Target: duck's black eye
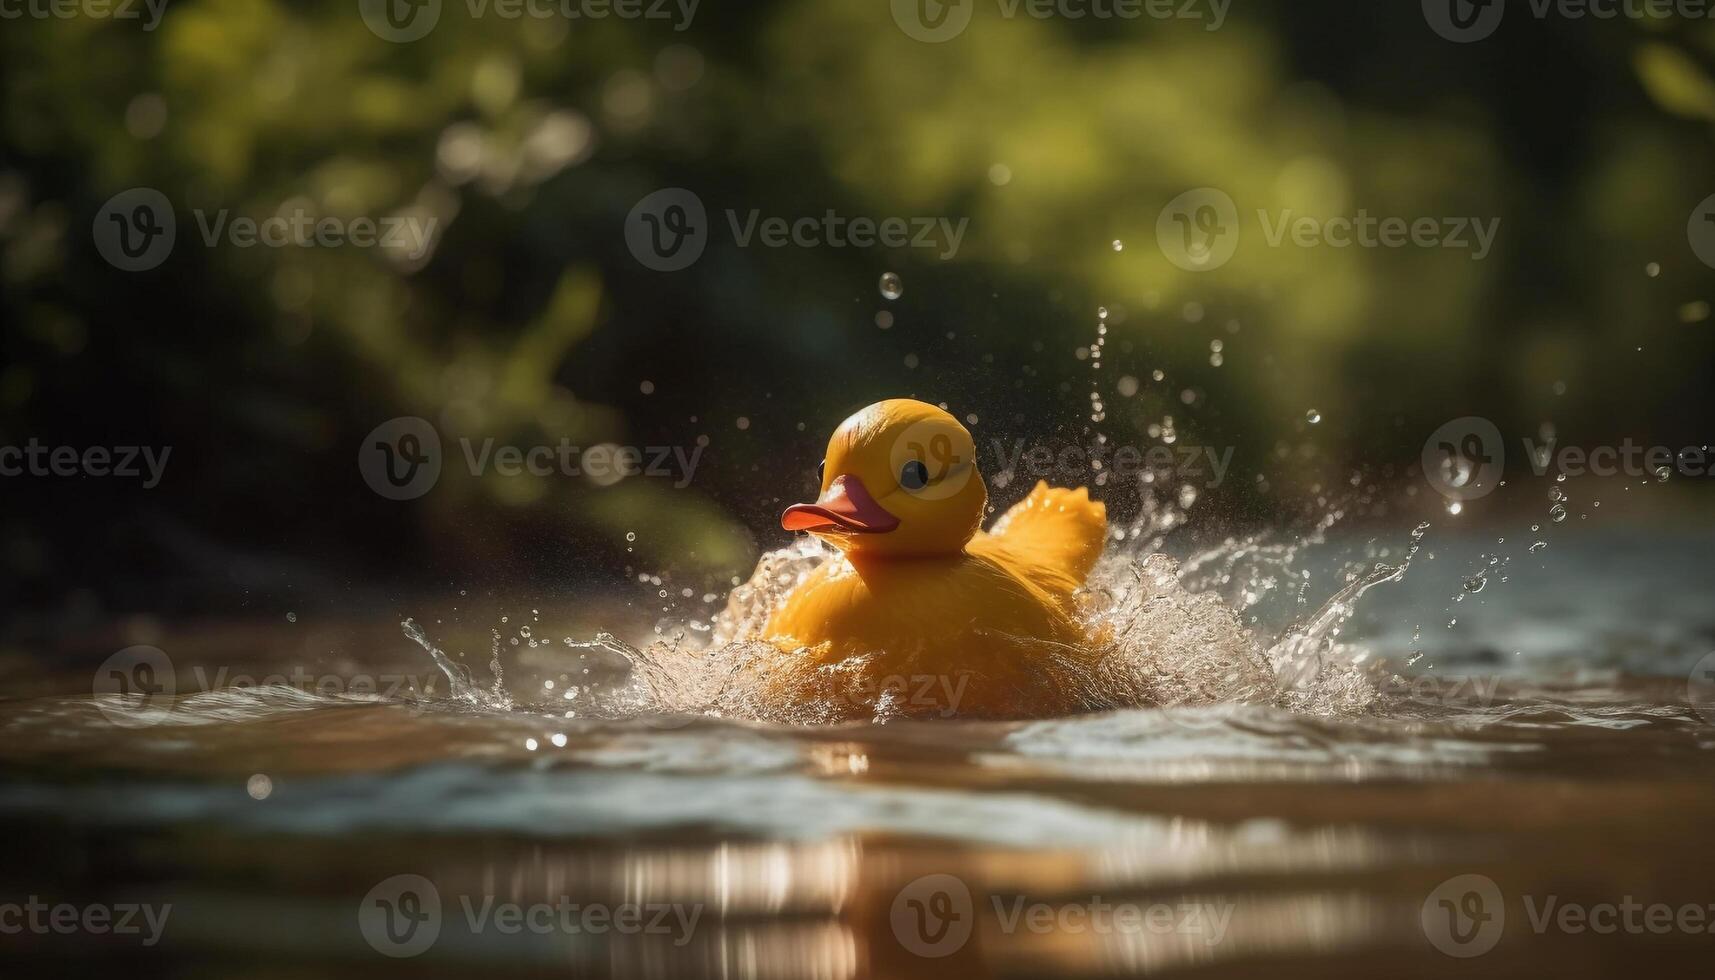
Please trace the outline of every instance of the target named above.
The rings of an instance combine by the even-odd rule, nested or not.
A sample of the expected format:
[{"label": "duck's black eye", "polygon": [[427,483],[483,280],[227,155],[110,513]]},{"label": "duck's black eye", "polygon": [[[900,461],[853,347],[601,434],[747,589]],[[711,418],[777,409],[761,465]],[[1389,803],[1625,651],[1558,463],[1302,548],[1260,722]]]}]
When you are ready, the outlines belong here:
[{"label": "duck's black eye", "polygon": [[817,474],[818,486],[822,485],[825,481],[825,476],[826,460],[824,459],[818,466]]},{"label": "duck's black eye", "polygon": [[914,460],[905,464],[902,468],[899,480],[901,486],[910,492],[923,489],[929,483],[929,473],[925,463]]}]

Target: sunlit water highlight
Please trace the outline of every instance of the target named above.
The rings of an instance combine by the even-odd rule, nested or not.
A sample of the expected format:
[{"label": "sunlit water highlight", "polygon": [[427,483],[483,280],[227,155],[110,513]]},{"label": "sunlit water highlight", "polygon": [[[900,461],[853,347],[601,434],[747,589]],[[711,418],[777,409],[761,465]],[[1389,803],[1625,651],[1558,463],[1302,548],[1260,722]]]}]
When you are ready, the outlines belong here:
[{"label": "sunlit water highlight", "polygon": [[[776,601],[829,553],[806,541],[769,554],[712,619],[669,619],[648,644],[551,628],[553,617],[510,612],[476,649],[442,651],[425,609],[398,644],[433,680],[404,692],[329,694],[276,683],[190,692],[161,705],[113,695],[0,701],[0,825],[17,841],[51,833],[104,852],[103,881],[176,904],[175,949],[200,961],[250,957],[258,944],[294,949],[323,975],[359,970],[371,955],[351,911],[377,882],[402,873],[428,875],[445,899],[705,902],[709,918],[694,938],[494,936],[450,924],[426,962],[527,974],[543,964],[613,976],[941,976],[949,963],[903,954],[888,909],[921,876],[951,874],[969,885],[979,914],[962,971],[1032,977],[1046,972],[1253,975],[1257,963],[1394,962],[1404,949],[1429,976],[1449,962],[1425,944],[1418,916],[1426,893],[1451,876],[1481,870],[1507,887],[1613,899],[1630,889],[1658,900],[1695,901],[1715,874],[1703,837],[1715,813],[1715,702],[1687,682],[1704,644],[1715,649],[1715,613],[1699,603],[1710,540],[1682,534],[1530,552],[1474,590],[1461,584],[1490,566],[1494,542],[1421,528],[1359,545],[1337,535],[1337,510],[1300,535],[1184,547],[1176,512],[1148,512],[1119,530],[1082,600],[1083,616],[1106,653],[1100,677],[1045,670],[1042,682],[1074,684],[1090,710],[1069,716],[995,720],[851,695],[840,676],[783,705],[754,697],[756,676],[789,655],[755,636]],[[1015,901],[1083,902],[1090,898],[1225,909],[1223,936],[1009,931],[994,910]],[[1592,975],[1582,948],[1525,936],[1476,966],[1498,976],[1547,965],[1563,976]],[[62,880],[61,846],[23,849],[11,858],[15,882]],[[1629,620],[1569,593],[1545,568],[1571,569],[1637,616]],[[1685,944],[1632,951],[1670,965],[1703,955]],[[1577,883],[1565,883],[1566,854],[1580,854]]]}]

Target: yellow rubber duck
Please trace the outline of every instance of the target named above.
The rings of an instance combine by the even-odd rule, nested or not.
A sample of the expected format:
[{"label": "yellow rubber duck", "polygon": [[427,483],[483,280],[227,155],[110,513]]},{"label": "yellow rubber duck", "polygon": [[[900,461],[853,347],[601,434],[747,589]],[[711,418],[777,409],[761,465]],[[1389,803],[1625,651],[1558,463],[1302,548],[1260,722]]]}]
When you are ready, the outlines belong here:
[{"label": "yellow rubber duck", "polygon": [[784,530],[809,532],[839,548],[843,557],[825,562],[789,593],[766,627],[771,639],[805,659],[784,672],[800,683],[818,667],[836,673],[859,662],[859,676],[839,676],[833,689],[865,703],[886,696],[901,714],[1020,717],[1073,710],[1047,681],[1047,660],[1063,671],[1087,645],[1072,599],[1101,555],[1106,535],[1106,508],[1086,491],[1038,486],[985,532],[979,530],[988,500],[971,433],[947,411],[912,399],[892,399],[869,406],[842,422],[827,444],[818,501],[788,507],[780,518]]}]

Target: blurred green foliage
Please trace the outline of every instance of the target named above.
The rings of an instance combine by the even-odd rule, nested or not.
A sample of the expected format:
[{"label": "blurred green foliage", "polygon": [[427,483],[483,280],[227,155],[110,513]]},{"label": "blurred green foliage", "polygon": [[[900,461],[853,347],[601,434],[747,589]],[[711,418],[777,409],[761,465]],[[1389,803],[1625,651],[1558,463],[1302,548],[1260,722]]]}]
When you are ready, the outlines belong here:
[{"label": "blurred green foliage", "polygon": [[[4,282],[0,436],[114,441],[118,432],[180,447],[171,493],[137,504],[125,531],[52,532],[36,516],[90,505],[96,490],[29,489],[34,516],[6,515],[10,573],[63,585],[195,564],[195,556],[282,552],[353,578],[525,564],[533,576],[667,568],[699,590],[747,567],[783,501],[808,489],[825,432],[852,407],[909,392],[979,415],[986,435],[1082,438],[1092,370],[1074,354],[1094,339],[1097,306],[1111,310],[1106,373],[1143,379],[1129,399],[1104,378],[1110,434],[1141,443],[1146,424],[1172,414],[1185,438],[1238,445],[1245,474],[1278,476],[1300,462],[1402,473],[1440,421],[1480,413],[1528,434],[1547,419],[1597,438],[1707,439],[1710,271],[1687,248],[1688,215],[1711,192],[1715,33],[1707,23],[1513,21],[1483,45],[1449,45],[1428,30],[1415,3],[1249,2],[1213,33],[1196,23],[1007,18],[987,3],[957,40],[925,45],[906,36],[876,0],[703,5],[686,31],[660,21],[472,18],[465,2],[446,2],[438,28],[416,43],[389,44],[367,29],[354,1],[174,0],[156,31],[106,19],[10,20],[0,26],[0,273]],[[410,413],[432,419],[447,440],[709,445],[689,491],[654,481],[451,479],[408,508],[368,496],[351,463],[359,439],[381,420]],[[1181,272],[1154,245],[1157,215],[1180,192],[1218,186],[1250,214],[1499,217],[1497,251],[1480,262],[1459,249],[1272,248],[1249,216],[1235,260],[1208,274]],[[727,208],[766,215],[968,216],[971,232],[951,262],[912,250],[736,249],[724,229]],[[193,210],[263,217],[295,208],[343,218],[406,214],[438,221],[433,249],[418,261],[374,249],[204,247]],[[671,276],[645,270],[626,252],[621,227],[634,202],[662,186],[691,187],[708,204],[716,238],[698,266]],[[160,270],[129,275],[106,267],[90,243],[90,220],[105,199],[133,185],[160,188],[179,209],[179,247]],[[70,556],[107,548],[131,557],[126,569],[92,567]],[[903,275],[906,296],[885,304],[873,285],[883,269]],[[1312,406],[1329,419],[1310,440],[1302,419]],[[1228,491],[1256,499],[1249,477]]]}]

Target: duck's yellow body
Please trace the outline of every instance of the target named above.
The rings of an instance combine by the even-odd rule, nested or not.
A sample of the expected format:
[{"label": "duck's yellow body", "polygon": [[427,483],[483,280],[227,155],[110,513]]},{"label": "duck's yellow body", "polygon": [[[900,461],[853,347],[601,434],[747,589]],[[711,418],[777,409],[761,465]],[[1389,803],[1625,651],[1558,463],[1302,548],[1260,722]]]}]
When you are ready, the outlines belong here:
[{"label": "duck's yellow body", "polygon": [[1053,489],[1042,483],[984,533],[978,530],[987,502],[970,433],[942,409],[912,400],[891,400],[872,405],[845,421],[830,439],[818,502],[789,507],[781,522],[787,529],[809,531],[835,544],[844,555],[819,567],[787,597],[768,625],[769,636],[808,661],[787,674],[802,679],[806,668],[835,667],[861,657],[861,677],[842,677],[847,690],[881,695],[889,690],[906,713],[987,716],[1043,714],[1076,708],[1059,702],[1054,685],[1044,683],[1044,658],[1054,658],[1062,669],[1087,643],[1072,600],[1101,554],[1106,535],[1105,508],[1084,490]]}]

